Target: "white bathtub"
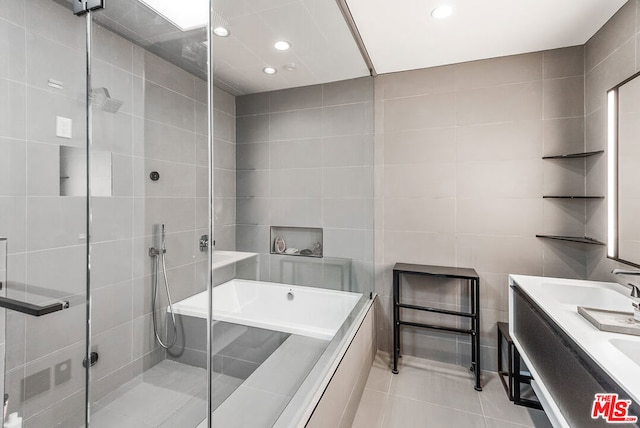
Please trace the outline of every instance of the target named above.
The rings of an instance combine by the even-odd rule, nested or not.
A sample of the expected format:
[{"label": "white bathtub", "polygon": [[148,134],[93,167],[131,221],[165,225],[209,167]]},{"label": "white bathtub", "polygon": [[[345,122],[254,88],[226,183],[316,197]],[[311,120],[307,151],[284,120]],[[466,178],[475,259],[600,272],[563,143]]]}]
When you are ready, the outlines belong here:
[{"label": "white bathtub", "polygon": [[[268,282],[234,279],[213,288],[213,320],[222,321],[327,340],[331,340],[362,296],[362,294],[309,287],[288,285]],[[206,319],[208,310],[207,299],[207,292],[205,291],[174,304],[174,312],[178,314]]]}]

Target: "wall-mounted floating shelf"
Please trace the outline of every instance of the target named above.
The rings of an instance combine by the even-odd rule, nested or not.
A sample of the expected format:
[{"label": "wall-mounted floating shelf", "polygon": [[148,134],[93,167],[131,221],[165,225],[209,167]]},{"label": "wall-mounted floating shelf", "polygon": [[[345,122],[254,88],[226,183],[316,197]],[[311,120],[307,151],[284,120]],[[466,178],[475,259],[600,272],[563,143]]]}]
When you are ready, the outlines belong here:
[{"label": "wall-mounted floating shelf", "polygon": [[555,155],[545,156],[541,159],[567,159],[584,158],[604,153],[604,150],[600,150],[596,151],[584,152],[559,155]]},{"label": "wall-mounted floating shelf", "polygon": [[542,197],[544,198],[542,199],[604,199],[604,196],[597,196],[575,195],[547,195]]},{"label": "wall-mounted floating shelf", "polygon": [[548,235],[539,235],[539,234],[535,237],[546,239],[565,241],[593,245],[598,245],[602,246],[606,245],[605,243],[589,237],[583,236],[584,237],[572,236]]},{"label": "wall-mounted floating shelf", "polygon": [[323,258],[323,228],[301,227],[271,226],[270,231],[270,253],[281,255]]},{"label": "wall-mounted floating shelf", "polygon": [[[607,244],[586,236],[575,236],[549,235],[537,234],[536,237],[546,239],[585,244],[602,246]],[[598,150],[596,151],[591,151],[556,155],[544,156],[541,158],[547,160],[554,159],[582,159],[597,155],[604,153],[604,150]],[[542,197],[545,199],[555,199],[578,200],[601,200],[605,198],[604,196],[580,195],[547,195]],[[584,208],[594,208],[589,204],[585,204]]]}]

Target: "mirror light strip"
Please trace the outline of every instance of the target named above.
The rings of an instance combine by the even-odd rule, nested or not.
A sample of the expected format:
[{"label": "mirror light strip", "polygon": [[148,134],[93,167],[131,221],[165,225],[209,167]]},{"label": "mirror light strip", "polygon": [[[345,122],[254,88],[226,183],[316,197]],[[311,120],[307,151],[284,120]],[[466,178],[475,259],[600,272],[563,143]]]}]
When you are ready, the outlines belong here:
[{"label": "mirror light strip", "polygon": [[608,92],[607,97],[608,102],[607,137],[608,172],[607,191],[608,218],[607,251],[608,256],[612,258],[617,257],[618,250],[617,241],[618,243],[617,230],[617,194],[616,190],[618,173],[617,168],[617,118],[618,114],[617,95],[617,90],[613,89]]}]

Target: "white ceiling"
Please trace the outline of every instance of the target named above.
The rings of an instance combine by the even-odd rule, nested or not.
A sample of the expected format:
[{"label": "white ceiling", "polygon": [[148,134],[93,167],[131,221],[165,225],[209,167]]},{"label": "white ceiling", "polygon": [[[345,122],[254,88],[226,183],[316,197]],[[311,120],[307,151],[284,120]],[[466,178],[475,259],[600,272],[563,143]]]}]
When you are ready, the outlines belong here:
[{"label": "white ceiling", "polygon": [[[369,71],[335,0],[212,0],[212,6],[219,16],[227,22],[232,35],[225,38],[213,37],[214,72],[217,85],[235,94],[244,94],[344,80],[369,75]],[[276,50],[273,45],[278,39],[291,42],[292,48],[285,52]],[[274,66],[279,72],[274,75],[267,75],[261,71],[266,66]],[[289,64],[294,64],[295,70],[286,70]]]},{"label": "white ceiling", "polygon": [[[369,75],[369,70],[335,0],[211,0],[215,20],[230,30],[230,37],[212,37],[212,50],[215,84],[233,94],[238,95],[345,80]],[[165,59],[203,79],[207,79],[207,32],[205,28],[183,31],[157,12],[136,0],[109,0],[105,8],[94,15],[100,24]],[[183,7],[194,8],[206,15],[210,1],[190,0],[173,0]],[[285,52],[275,50],[274,43],[279,40],[289,41],[293,47]],[[268,65],[279,70],[276,75],[267,75],[262,71]],[[54,0],[69,7],[74,0]]]},{"label": "white ceiling", "polygon": [[[346,2],[377,73],[388,73],[584,44],[627,0],[250,0],[210,0],[217,19],[228,27],[232,34],[227,38],[213,37],[214,80],[217,85],[235,95],[254,93],[338,81],[369,75],[369,68],[365,62],[338,5],[339,1]],[[109,0],[107,7],[97,15],[99,21],[110,29],[201,78],[207,77],[206,29],[182,31],[137,0]],[[455,13],[447,20],[435,20],[429,15],[433,8],[444,3],[452,5]],[[293,47],[287,52],[277,51],[273,45],[278,40],[288,40]],[[261,71],[266,66],[274,66],[279,72],[274,75],[267,75]],[[186,7],[196,7],[195,0],[181,0]],[[74,0],[54,0],[67,5]],[[294,71],[286,69],[294,63]]]},{"label": "white ceiling", "polygon": [[[357,27],[377,73],[385,73],[436,66],[584,44],[627,0],[410,0],[409,0],[346,0]],[[436,20],[429,15],[435,7],[446,3],[454,7],[453,16],[443,20]]]}]

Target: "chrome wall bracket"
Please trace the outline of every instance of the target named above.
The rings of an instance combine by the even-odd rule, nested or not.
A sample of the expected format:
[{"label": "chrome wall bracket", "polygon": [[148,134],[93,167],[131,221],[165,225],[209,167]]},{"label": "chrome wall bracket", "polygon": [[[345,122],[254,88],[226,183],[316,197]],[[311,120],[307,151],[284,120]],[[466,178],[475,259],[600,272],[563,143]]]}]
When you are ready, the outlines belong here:
[{"label": "chrome wall bracket", "polygon": [[89,11],[97,10],[104,8],[104,0],[73,0],[73,11],[75,15],[79,16],[83,15]]}]

